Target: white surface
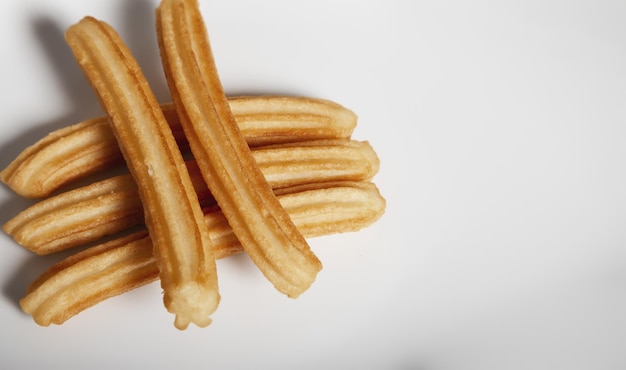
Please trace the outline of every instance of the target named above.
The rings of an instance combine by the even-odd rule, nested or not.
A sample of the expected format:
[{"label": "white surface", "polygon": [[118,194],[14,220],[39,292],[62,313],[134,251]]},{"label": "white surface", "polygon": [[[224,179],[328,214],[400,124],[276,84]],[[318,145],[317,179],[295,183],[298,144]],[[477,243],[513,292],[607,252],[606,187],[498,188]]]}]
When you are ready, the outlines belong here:
[{"label": "white surface", "polygon": [[[286,93],[328,98],[355,110],[361,119],[353,137],[370,141],[383,161],[376,181],[388,202],[387,214],[377,224],[361,232],[311,240],[325,267],[312,289],[294,302],[275,292],[244,256],[218,262],[223,301],[210,328],[178,332],[162,306],[158,283],[111,299],[56,327],[40,328],[16,306],[27,284],[56,259],[32,256],[5,235],[0,236],[0,369],[62,368],[299,369],[622,369],[626,368],[626,190],[626,68],[626,4],[622,1],[262,1],[233,1],[201,1],[223,83],[228,93]],[[1,104],[0,165],[4,168],[17,153],[49,131],[102,113],[63,40],[63,29],[88,14],[112,23],[136,54],[161,101],[169,100],[159,63],[153,27],[155,1],[14,1],[5,2],[0,17],[2,99]],[[2,223],[28,204],[6,188],[0,187]]]}]

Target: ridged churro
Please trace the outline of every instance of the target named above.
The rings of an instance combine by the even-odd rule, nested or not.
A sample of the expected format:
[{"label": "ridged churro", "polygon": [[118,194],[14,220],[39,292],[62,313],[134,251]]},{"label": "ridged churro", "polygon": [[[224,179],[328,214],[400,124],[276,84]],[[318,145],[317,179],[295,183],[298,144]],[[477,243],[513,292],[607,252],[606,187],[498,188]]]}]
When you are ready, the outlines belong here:
[{"label": "ridged churro", "polygon": [[[93,242],[106,235],[113,234],[132,227],[143,222],[143,211],[135,183],[130,175],[121,175],[87,185],[38,202],[21,212],[4,225],[4,231],[15,239],[21,245],[37,254],[44,255]],[[337,181],[364,181],[372,179],[378,170],[379,162],[375,152],[367,142],[346,140],[323,140],[258,147],[252,150],[252,154],[268,182],[274,189],[310,183]],[[210,194],[197,168],[195,161],[189,160],[187,164],[192,182],[198,197],[208,206]]]},{"label": "ridged churro", "polygon": [[44,326],[52,324],[61,324],[71,317],[103,300],[120,294],[158,279],[159,269],[154,257],[151,244],[146,232],[142,232],[114,240],[98,246],[92,247],[73,255],[54,265],[30,285],[24,298],[19,301],[23,311],[31,315],[37,324]]},{"label": "ridged churro", "polygon": [[144,210],[146,224],[151,238],[154,242],[154,253],[159,267],[161,284],[164,290],[164,303],[169,312],[175,315],[175,326],[179,329],[184,329],[192,322],[199,326],[207,326],[211,321],[210,316],[218,306],[219,298],[215,260],[208,231],[203,221],[203,215],[182,156],[160,107],[131,52],[111,26],[92,17],[87,17],[66,30],[66,39],[75,56],[78,63],[92,85],[104,109],[111,118],[111,126],[128,167],[137,185]]},{"label": "ridged churro", "polygon": [[[156,261],[152,255],[152,245],[149,236],[142,232],[93,247],[73,255],[53,266],[32,283],[20,304],[25,313],[29,313],[39,325],[61,324],[82,311],[102,301],[158,279],[158,269]],[[385,212],[385,201],[374,184],[365,182],[356,183],[344,182],[343,183],[317,184],[281,189],[278,198],[300,231],[308,238],[325,235],[359,230],[372,224]],[[205,215],[205,221],[210,231],[217,258],[222,258],[242,251],[241,245],[221,212],[216,209]]]},{"label": "ridged churro", "polygon": [[3,228],[6,233],[14,238],[17,243],[30,250],[40,255],[45,255],[92,242],[102,237],[144,222],[143,210],[136,184],[130,175],[117,176],[75,189],[38,202],[27,208],[6,223]]},{"label": "ridged churro", "polygon": [[[0,174],[0,179],[19,195],[29,198],[39,198],[48,196],[62,187],[77,180],[124,162],[117,143],[109,124],[107,115],[78,123],[52,132],[20,153]],[[310,140],[349,138],[356,124],[356,115],[351,111],[338,104],[327,100],[299,97],[275,96],[247,96],[229,98],[229,105],[244,137],[250,146],[254,146]],[[160,106],[180,146],[186,148],[186,139],[180,126],[179,118],[172,103],[167,103]]]},{"label": "ridged churro", "polygon": [[209,188],[250,258],[279,291],[294,299],[310,287],[322,265],[278,201],[253,158],[230,110],[217,72],[204,22],[196,0],[162,0],[157,11],[157,32],[163,65],[172,97],[180,117],[182,126],[200,170]]}]

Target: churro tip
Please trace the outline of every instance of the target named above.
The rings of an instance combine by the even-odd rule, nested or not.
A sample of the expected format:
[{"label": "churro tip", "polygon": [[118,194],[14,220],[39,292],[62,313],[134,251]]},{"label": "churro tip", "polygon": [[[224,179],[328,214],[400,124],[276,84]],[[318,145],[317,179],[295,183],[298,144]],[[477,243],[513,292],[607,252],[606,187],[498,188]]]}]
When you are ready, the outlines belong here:
[{"label": "churro tip", "polygon": [[180,330],[184,330],[192,323],[199,327],[206,327],[211,324],[212,320],[210,316],[216,311],[219,305],[220,297],[217,289],[206,288],[205,284],[188,282],[164,295],[164,304],[169,312],[175,314],[174,326]]}]

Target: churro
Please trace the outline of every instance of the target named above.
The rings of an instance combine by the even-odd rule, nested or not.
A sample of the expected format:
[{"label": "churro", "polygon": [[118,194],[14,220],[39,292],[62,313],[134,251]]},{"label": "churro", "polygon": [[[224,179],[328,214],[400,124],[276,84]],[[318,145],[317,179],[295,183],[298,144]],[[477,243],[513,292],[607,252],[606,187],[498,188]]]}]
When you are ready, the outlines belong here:
[{"label": "churro", "polygon": [[169,312],[175,315],[175,326],[179,329],[184,329],[192,322],[199,326],[207,326],[211,321],[210,316],[218,306],[219,298],[215,260],[208,231],[202,219],[203,215],[182,156],[164,116],[137,63],[117,33],[107,24],[89,16],[66,30],[66,39],[75,56],[78,63],[89,80],[106,112],[111,118],[111,126],[128,167],[137,185],[144,210],[146,224],[151,238],[154,242],[154,253],[159,267],[161,284],[164,290],[164,303]]},{"label": "churro", "polygon": [[[135,183],[130,175],[121,175],[68,191],[38,202],[21,212],[4,225],[4,231],[15,239],[21,245],[37,254],[44,255],[93,242],[106,235],[113,234],[132,227],[143,222],[143,211]],[[379,162],[375,152],[367,142],[344,140],[322,140],[303,143],[293,143],[253,148],[252,154],[268,182],[274,189],[310,183],[337,181],[363,181],[372,179],[378,170]],[[192,183],[202,204],[210,205],[212,198],[197,168],[195,161],[189,160],[187,164]]]},{"label": "churro", "polygon": [[66,192],[38,202],[27,208],[6,223],[3,228],[6,233],[13,237],[16,242],[26,248],[40,255],[45,255],[92,242],[106,236],[142,223],[144,219],[142,205],[135,182],[129,174],[110,178]]},{"label": "churro", "polygon": [[[73,255],[53,266],[32,283],[20,304],[25,313],[29,313],[39,325],[61,324],[82,311],[109,298],[154,281],[158,278],[158,267],[152,252],[151,240],[144,232],[135,234],[93,247]],[[287,211],[297,227],[307,238],[359,230],[372,224],[385,212],[385,201],[374,184],[365,182],[355,183],[346,182],[329,184],[316,184],[280,189],[277,197]],[[220,210],[215,209],[205,215],[205,221],[209,229],[215,250],[216,258],[222,258],[242,251],[241,245]]]},{"label": "churro", "polygon": [[379,160],[373,149],[368,142],[349,140],[318,140],[305,142],[266,146],[252,150],[252,155],[263,175],[272,188],[277,188],[307,183],[335,181],[351,181],[370,180],[379,170]]},{"label": "churro", "polygon": [[166,78],[186,136],[204,179],[250,258],[277,289],[293,299],[309,288],[321,268],[321,264],[276,198],[255,162],[230,110],[217,72],[204,22],[196,0],[162,0],[157,11],[157,32]]},{"label": "churro", "polygon": [[[124,160],[109,124],[107,115],[78,123],[52,132],[20,153],[0,174],[0,179],[19,195],[30,198],[38,198],[45,197],[76,180],[112,167]],[[299,97],[275,96],[248,96],[229,98],[229,105],[244,137],[250,146],[254,146],[310,140],[349,138],[356,125],[356,115],[351,111],[338,104],[327,100]],[[186,149],[186,139],[180,126],[179,118],[172,103],[167,103],[160,106],[180,146]]]}]

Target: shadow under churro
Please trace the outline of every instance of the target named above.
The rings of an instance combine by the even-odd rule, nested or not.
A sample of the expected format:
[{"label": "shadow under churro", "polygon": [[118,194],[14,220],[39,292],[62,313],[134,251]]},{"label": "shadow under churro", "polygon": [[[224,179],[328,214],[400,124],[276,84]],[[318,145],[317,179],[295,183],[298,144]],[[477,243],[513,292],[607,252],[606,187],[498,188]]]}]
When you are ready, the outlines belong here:
[{"label": "shadow under churro", "polygon": [[15,305],[16,309],[20,310],[19,301],[25,296],[28,286],[51,266],[72,254],[72,251],[64,251],[64,252],[52,255],[44,256],[39,256],[33,253],[29,256],[20,264],[16,264],[16,269],[12,272],[11,277],[2,288],[2,295]]},{"label": "shadow under churro", "polygon": [[39,42],[44,57],[48,59],[51,73],[57,76],[58,86],[58,95],[65,96],[68,101],[72,102],[72,106],[67,113],[57,117],[51,117],[47,122],[40,122],[35,125],[26,125],[31,128],[6,143],[0,149],[0,166],[3,170],[22,150],[38,141],[52,131],[78,122],[93,115],[101,115],[102,113],[88,83],[83,76],[75,61],[71,52],[64,39],[64,29],[56,22],[47,16],[38,15],[30,21],[35,37]]},{"label": "shadow under churro", "polygon": [[[80,121],[86,117],[102,114],[97,102],[88,83],[84,78],[74,59],[72,54],[64,39],[64,29],[53,19],[44,15],[38,15],[30,20],[35,38],[38,40],[44,55],[48,59],[51,72],[57,76],[59,94],[65,96],[67,100],[73,102],[72,106],[68,113],[37,124],[6,143],[0,149],[0,167],[4,169],[27,147],[32,145],[52,131]],[[43,257],[33,254],[19,264],[9,279],[2,287],[2,294],[19,309],[19,300],[24,296],[26,289],[30,283],[56,261],[60,260],[64,256],[60,255]],[[23,198],[15,194],[9,189],[11,195],[1,206],[0,223],[3,225],[25,208],[31,205],[35,200]],[[16,243],[15,247],[20,248]]]},{"label": "shadow under churro", "polygon": [[170,102],[171,98],[161,62],[156,30],[156,9],[158,5],[158,1],[146,0],[136,0],[132,1],[126,1],[120,9],[119,17],[124,20],[121,26],[117,30],[139,64],[144,75],[149,84],[152,91],[159,102]]}]

